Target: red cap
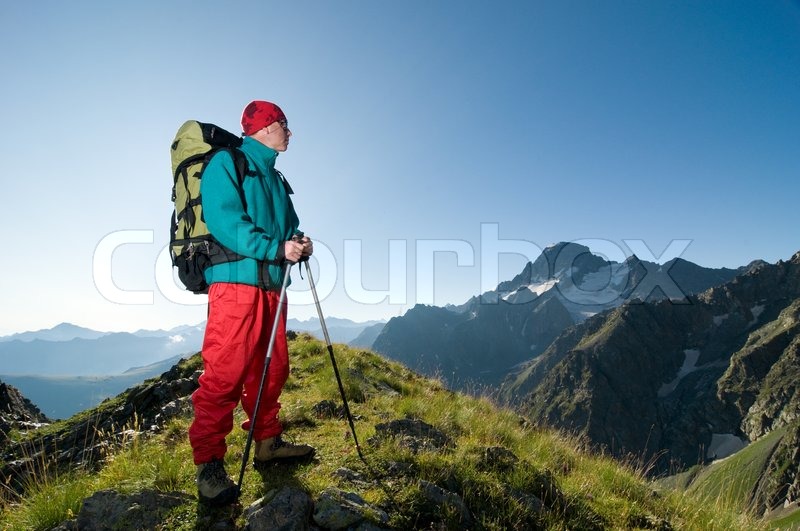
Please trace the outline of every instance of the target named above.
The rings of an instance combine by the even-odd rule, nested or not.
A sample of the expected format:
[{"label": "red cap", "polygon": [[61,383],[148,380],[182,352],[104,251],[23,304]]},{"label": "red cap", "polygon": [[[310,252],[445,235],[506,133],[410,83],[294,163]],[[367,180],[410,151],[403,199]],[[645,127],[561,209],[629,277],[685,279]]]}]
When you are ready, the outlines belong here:
[{"label": "red cap", "polygon": [[285,114],[278,106],[271,102],[256,100],[248,104],[243,111],[241,122],[244,135],[249,136],[261,129],[277,121],[286,120]]}]

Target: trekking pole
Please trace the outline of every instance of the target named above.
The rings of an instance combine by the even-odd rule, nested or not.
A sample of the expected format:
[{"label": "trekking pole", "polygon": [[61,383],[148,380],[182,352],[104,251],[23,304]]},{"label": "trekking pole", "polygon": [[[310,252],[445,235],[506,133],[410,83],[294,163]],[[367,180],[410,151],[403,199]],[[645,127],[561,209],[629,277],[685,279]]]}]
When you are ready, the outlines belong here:
[{"label": "trekking pole", "polygon": [[262,393],[264,388],[273,350],[282,309],[285,300],[292,262],[287,261],[284,265],[283,279],[281,287],[278,305],[276,311],[271,333],[266,354],[265,363],[259,387],[246,443],[237,485],[237,496],[241,494],[241,488],[252,442]]},{"label": "trekking pole", "polygon": [[347,418],[354,440],[358,455],[363,462],[369,467],[369,466],[362,453],[357,437],[353,418],[347,400],[334,355],[333,349],[326,325],[325,323],[311,270],[306,258],[305,263],[309,283],[316,307],[327,348],[343,402],[344,408]]}]

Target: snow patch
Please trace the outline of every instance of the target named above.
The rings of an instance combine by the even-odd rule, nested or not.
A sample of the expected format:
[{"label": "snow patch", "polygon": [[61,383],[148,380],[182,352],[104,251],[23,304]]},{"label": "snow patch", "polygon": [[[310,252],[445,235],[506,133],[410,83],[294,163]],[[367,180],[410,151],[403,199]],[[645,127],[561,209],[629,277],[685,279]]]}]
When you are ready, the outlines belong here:
[{"label": "snow patch", "polygon": [[712,440],[710,444],[706,455],[707,459],[718,460],[729,456],[737,452],[742,449],[747,445],[746,441],[733,434],[712,434]]},{"label": "snow patch", "polygon": [[722,324],[725,320],[729,318],[729,314],[727,313],[722,315],[716,316],[713,317],[713,321],[716,326],[718,326]]},{"label": "snow patch", "polygon": [[538,296],[540,296],[557,284],[557,280],[551,279],[547,281],[539,284],[531,284],[527,286],[527,289]]},{"label": "snow patch", "polygon": [[765,309],[764,305],[755,305],[750,310],[754,318],[749,322],[747,326],[748,328],[753,326],[757,323],[758,319]]},{"label": "snow patch", "polygon": [[179,335],[173,335],[168,337],[170,344],[177,344],[182,343],[186,341],[184,337],[183,336],[178,334]]},{"label": "snow patch", "polygon": [[[536,296],[540,296],[549,290],[559,282],[555,279],[551,279],[541,283],[534,283],[519,288],[503,296],[502,299],[506,301],[514,300],[519,301],[518,296],[528,290]],[[534,300],[526,297],[522,301]]]},{"label": "snow patch", "polygon": [[662,398],[667,396],[674,391],[680,382],[684,377],[698,369],[696,365],[700,355],[700,351],[696,349],[687,349],[683,351],[685,356],[683,364],[679,370],[677,376],[672,381],[661,386],[658,392],[658,397]]}]

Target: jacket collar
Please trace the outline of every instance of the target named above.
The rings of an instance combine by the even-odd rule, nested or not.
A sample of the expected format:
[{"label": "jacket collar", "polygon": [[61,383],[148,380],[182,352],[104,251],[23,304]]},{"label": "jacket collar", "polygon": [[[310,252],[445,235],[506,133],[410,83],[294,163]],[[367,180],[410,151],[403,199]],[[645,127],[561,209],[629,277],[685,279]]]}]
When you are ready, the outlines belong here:
[{"label": "jacket collar", "polygon": [[260,142],[250,137],[245,136],[243,139],[242,150],[246,152],[261,170],[274,168],[278,152],[266,146]]}]

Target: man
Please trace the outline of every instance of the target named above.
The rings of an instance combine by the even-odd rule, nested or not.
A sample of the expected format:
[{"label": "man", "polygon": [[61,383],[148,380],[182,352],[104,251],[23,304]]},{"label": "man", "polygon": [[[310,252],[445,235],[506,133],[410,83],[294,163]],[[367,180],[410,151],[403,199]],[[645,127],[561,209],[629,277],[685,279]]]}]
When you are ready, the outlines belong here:
[{"label": "man", "polygon": [[204,370],[193,398],[195,418],[188,432],[197,472],[198,491],[201,502],[220,506],[234,501],[238,494],[236,486],[224,470],[223,461],[227,448],[225,438],[233,428],[233,412],[240,400],[248,418],[241,426],[246,432],[254,421],[255,462],[257,466],[271,460],[307,458],[314,454],[312,446],[291,444],[281,438],[282,428],[278,419],[279,397],[289,373],[288,350],[285,332],[286,310],[282,309],[257,419],[252,418],[270,336],[278,307],[284,263],[295,263],[312,254],[314,244],[306,237],[296,238],[299,223],[290,196],[292,190],[274,166],[278,154],[287,150],[291,135],[285,115],[277,105],[264,101],[253,101],[245,107],[242,117],[243,143],[240,149],[247,156],[248,172],[240,186],[230,153],[222,151],[208,163],[200,183],[204,219],[212,235],[225,247],[245,258],[212,266],[204,272],[209,285],[209,311],[202,351]]}]

